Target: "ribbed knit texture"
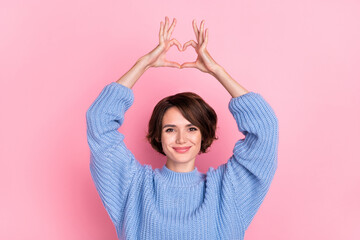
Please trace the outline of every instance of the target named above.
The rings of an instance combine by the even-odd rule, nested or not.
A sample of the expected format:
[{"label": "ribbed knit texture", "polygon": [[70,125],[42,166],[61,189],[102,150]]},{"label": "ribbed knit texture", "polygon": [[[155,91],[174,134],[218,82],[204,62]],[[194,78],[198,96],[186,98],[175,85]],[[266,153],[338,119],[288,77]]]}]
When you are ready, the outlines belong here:
[{"label": "ribbed knit texture", "polygon": [[206,174],[199,172],[196,167],[192,172],[181,173],[170,170],[165,165],[161,168],[152,169],[151,165],[143,165],[138,162],[124,144],[124,135],[118,131],[124,120],[124,115],[134,101],[134,96],[132,90],[113,81],[105,87],[86,112],[88,142],[90,149],[90,169],[92,177],[103,204],[114,224],[119,239],[135,240],[139,239],[144,240],[182,240],[243,239],[245,232],[264,199],[274,176],[277,165],[278,133],[278,120],[273,110],[260,94],[252,92],[247,93],[239,97],[231,99],[228,106],[235,119],[239,130],[246,136],[236,142],[232,155],[225,164],[220,165],[217,169],[210,167]]}]

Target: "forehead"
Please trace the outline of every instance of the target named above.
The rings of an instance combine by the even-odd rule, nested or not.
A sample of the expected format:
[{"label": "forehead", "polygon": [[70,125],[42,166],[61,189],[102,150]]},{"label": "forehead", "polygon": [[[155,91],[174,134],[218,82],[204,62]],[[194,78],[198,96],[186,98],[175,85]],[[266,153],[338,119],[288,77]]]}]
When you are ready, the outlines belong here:
[{"label": "forehead", "polygon": [[164,115],[162,121],[162,125],[169,124],[179,125],[183,124],[185,124],[183,125],[191,123],[185,118],[177,107],[172,107],[168,109],[167,110]]}]

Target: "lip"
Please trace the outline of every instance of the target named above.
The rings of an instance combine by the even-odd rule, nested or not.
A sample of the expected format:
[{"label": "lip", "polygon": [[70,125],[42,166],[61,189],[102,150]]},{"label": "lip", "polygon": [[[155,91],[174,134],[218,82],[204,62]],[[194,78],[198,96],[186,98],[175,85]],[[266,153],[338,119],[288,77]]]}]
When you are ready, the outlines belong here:
[{"label": "lip", "polygon": [[178,153],[185,153],[192,147],[190,146],[188,147],[173,147],[174,150]]}]

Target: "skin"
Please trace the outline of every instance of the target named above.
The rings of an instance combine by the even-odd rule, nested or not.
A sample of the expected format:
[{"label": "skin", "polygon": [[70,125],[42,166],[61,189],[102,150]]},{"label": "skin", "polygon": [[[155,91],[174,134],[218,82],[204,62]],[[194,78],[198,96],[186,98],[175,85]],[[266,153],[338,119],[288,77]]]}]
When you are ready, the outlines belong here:
[{"label": "skin", "polygon": [[[196,41],[192,40],[187,42],[182,46],[177,39],[171,39],[171,35],[176,25],[176,18],[174,18],[172,23],[169,27],[169,19],[166,15],[164,23],[160,21],[159,40],[159,44],[150,52],[138,59],[131,69],[118,79],[117,83],[121,84],[131,89],[145,71],[153,67],[170,67],[180,69],[191,68],[195,68],[203,72],[211,75],[219,81],[222,86],[226,89],[233,98],[238,97],[249,92],[229,75],[222,66],[217,63],[211,56],[206,48],[208,43],[209,33],[208,29],[204,30],[204,25],[205,21],[203,19],[198,29],[195,19],[193,20],[192,24],[196,39]],[[193,149],[195,149],[196,141],[189,137],[190,135],[185,134],[189,129],[186,128],[185,118],[175,110],[170,108],[165,114],[171,121],[165,123],[176,125],[174,132],[171,133],[177,137],[171,138],[162,131],[162,143],[166,148],[168,152],[164,151],[167,156],[167,161],[166,166],[171,170],[178,172],[188,172],[194,170],[196,155],[193,155]],[[174,45],[181,51],[185,51],[188,46],[193,47],[198,55],[194,62],[186,62],[182,64],[172,61],[166,60],[166,53]],[[182,154],[172,152],[172,146],[187,146],[186,144],[192,145],[189,152]],[[180,141],[176,142],[176,139],[180,139]]]},{"label": "skin", "polygon": [[[161,141],[163,150],[167,157],[166,166],[170,169],[177,172],[188,172],[193,170],[195,166],[195,161],[196,157],[200,151],[202,137],[199,128],[193,125],[193,124],[183,117],[182,113],[175,107],[171,107],[166,111],[162,120],[162,125],[163,127],[161,137]],[[182,152],[181,148],[185,147],[190,147],[186,152]]]}]

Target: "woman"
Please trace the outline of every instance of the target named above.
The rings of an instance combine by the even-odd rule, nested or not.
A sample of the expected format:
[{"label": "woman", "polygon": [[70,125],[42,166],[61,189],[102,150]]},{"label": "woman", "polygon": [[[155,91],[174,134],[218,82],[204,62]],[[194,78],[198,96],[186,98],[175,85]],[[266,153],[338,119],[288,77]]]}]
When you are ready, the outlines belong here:
[{"label": "woman", "polygon": [[[193,27],[197,41],[188,41],[182,49],[177,39],[169,40],[176,23],[175,18],[169,28],[169,17],[165,17],[165,24],[160,23],[159,45],[149,53],[140,58],[132,68],[116,82],[111,83],[105,87],[86,113],[88,141],[91,152],[90,169],[96,188],[107,211],[116,229],[119,239],[243,239],[244,234],[268,191],[277,167],[278,131],[278,121],[273,110],[260,94],[248,91],[230,77],[222,67],[216,63],[207,51],[208,31],[204,31],[204,20],[198,29],[194,20]],[[236,142],[233,153],[229,160],[215,169],[210,167],[206,174],[198,172],[195,163],[196,156],[201,152],[205,152],[215,138],[216,114],[198,95],[190,93],[181,93],[164,99],[157,104],[150,120],[148,138],[153,147],[167,157],[167,162],[162,168],[153,170],[150,165],[141,165],[123,143],[124,136],[117,131],[124,121],[124,114],[133,102],[132,86],[147,69],[152,67],[196,68],[215,77],[224,87],[232,97],[229,103],[229,109],[235,119],[239,129],[246,137]],[[165,60],[166,51],[173,45],[184,51],[188,45],[194,47],[198,55],[196,62],[180,64]]]}]

